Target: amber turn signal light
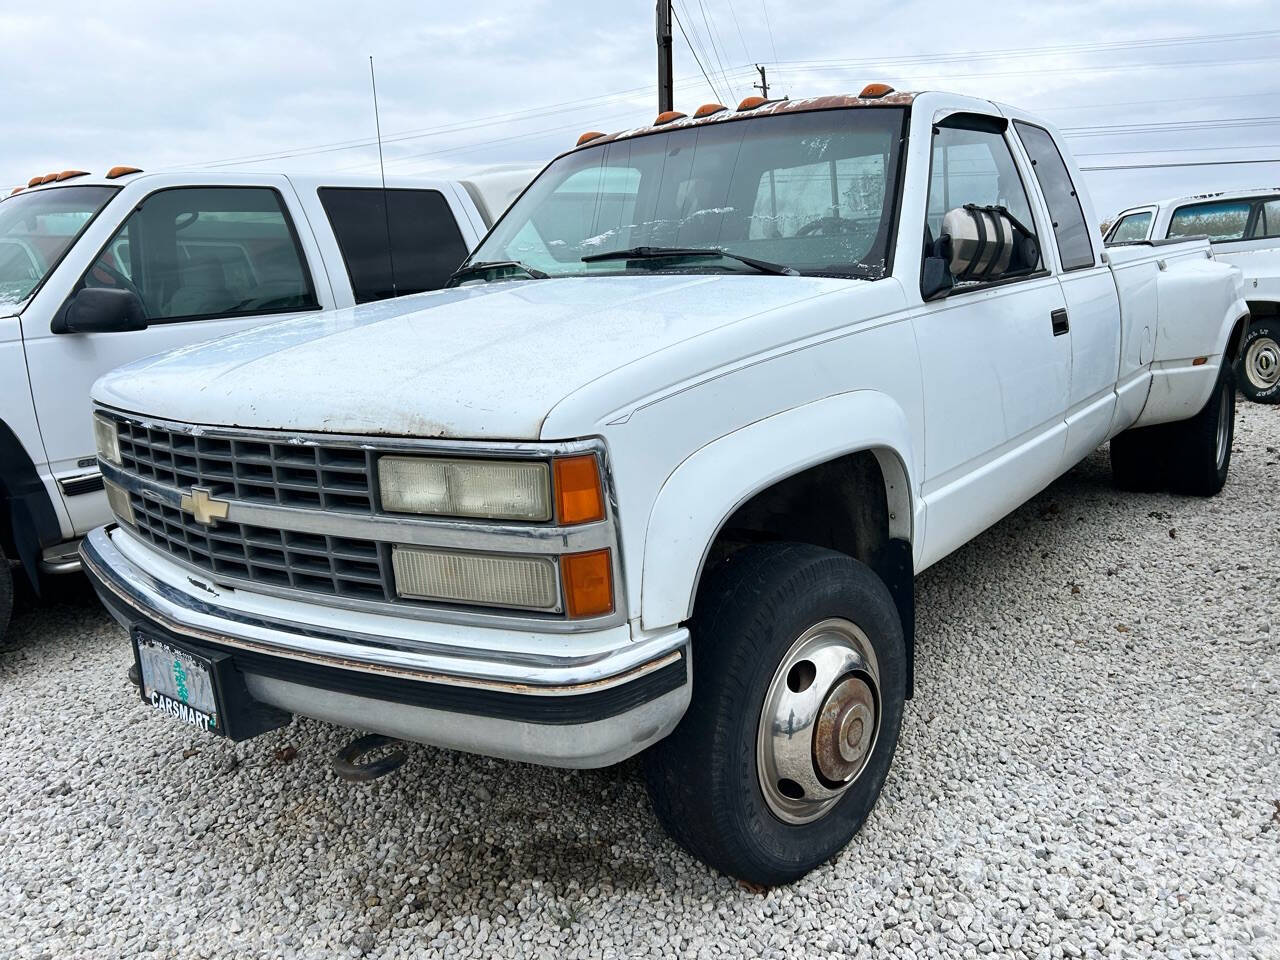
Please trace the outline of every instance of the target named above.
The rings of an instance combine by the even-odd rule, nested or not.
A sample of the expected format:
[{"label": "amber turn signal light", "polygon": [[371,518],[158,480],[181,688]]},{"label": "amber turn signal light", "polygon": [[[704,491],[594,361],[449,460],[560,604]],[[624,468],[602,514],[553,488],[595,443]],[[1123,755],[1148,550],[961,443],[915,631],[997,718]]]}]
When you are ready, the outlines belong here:
[{"label": "amber turn signal light", "polygon": [[592,454],[558,458],[554,462],[554,484],[557,522],[566,525],[596,522],[604,519],[604,503],[596,456]]},{"label": "amber turn signal light", "polygon": [[569,617],[576,618],[604,615],[612,612],[614,608],[610,550],[605,549],[583,553],[566,555],[561,558],[561,567],[566,608]]}]

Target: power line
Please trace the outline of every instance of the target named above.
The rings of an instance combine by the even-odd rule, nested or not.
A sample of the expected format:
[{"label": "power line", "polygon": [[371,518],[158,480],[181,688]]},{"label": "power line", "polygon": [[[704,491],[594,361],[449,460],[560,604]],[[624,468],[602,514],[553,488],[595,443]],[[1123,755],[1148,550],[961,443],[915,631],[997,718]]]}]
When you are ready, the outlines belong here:
[{"label": "power line", "polygon": [[722,102],[721,94],[719,94],[707,73],[707,71],[693,46],[685,29],[684,25],[673,4],[672,10],[676,23],[680,30],[682,36],[701,71],[704,78],[716,98],[717,102]]},{"label": "power line", "polygon": [[761,0],[762,10],[773,56],[773,62],[776,69],[778,64],[778,57],[767,6],[767,0]]},{"label": "power line", "polygon": [[1099,41],[1031,47],[1014,47],[995,50],[961,51],[933,54],[917,54],[886,58],[836,58],[778,61],[779,65],[812,65],[827,64],[853,67],[897,64],[932,63],[981,60],[1003,60],[1013,57],[1043,56],[1074,53],[1112,52],[1117,50],[1157,48],[1259,40],[1280,37],[1280,30],[1265,31],[1204,36],[1187,36],[1120,41]]},{"label": "power line", "polygon": [[1087,157],[1123,156],[1131,156],[1170,153],[1180,153],[1210,151],[1226,151],[1272,149],[1280,149],[1280,144],[1240,144],[1236,145],[1212,146],[1202,146],[1182,148],[1163,148],[1148,150],[1127,150],[1086,153],[1074,153],[1077,159]]},{"label": "power line", "polygon": [[1196,162],[1192,161],[1157,164],[1108,165],[1084,166],[1078,168],[1083,172],[1126,170],[1145,170],[1171,168],[1226,166],[1256,164],[1280,164],[1280,159],[1252,159],[1250,160],[1221,160]]},{"label": "power line", "polygon": [[1065,137],[1076,138],[1096,136],[1114,136],[1144,133],[1152,134],[1241,127],[1274,124],[1280,121],[1280,116],[1254,117],[1194,120],[1150,123],[1119,124],[1102,126],[1062,127],[1060,131]]},{"label": "power line", "polygon": [[726,0],[727,5],[738,36],[743,51],[744,59],[751,60],[751,57],[737,16],[734,4],[734,0]]},{"label": "power line", "polygon": [[719,40],[718,32],[715,28],[713,18],[709,18],[707,12],[704,0],[697,0],[712,51],[719,66],[720,75],[730,94],[732,94],[731,86],[725,73],[720,51],[722,44]]}]

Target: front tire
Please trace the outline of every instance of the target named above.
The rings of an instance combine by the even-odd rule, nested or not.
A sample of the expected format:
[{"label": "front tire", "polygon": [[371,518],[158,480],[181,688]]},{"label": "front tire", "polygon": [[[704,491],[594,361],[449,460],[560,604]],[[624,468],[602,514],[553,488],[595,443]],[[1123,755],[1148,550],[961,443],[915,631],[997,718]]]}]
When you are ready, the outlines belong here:
[{"label": "front tire", "polygon": [[1271,404],[1280,403],[1280,318],[1269,316],[1252,321],[1248,330],[1237,368],[1239,387],[1246,398],[1254,402]]},{"label": "front tire", "polygon": [[655,811],[667,832],[694,856],[730,876],[765,887],[794,881],[839,852],[865,822],[882,789],[897,744],[905,698],[906,661],[901,621],[886,586],[871,570],[851,557],[807,544],[766,544],[744,547],[708,575],[697,602],[693,625],[694,698],[676,731],[645,754],[646,780]]}]

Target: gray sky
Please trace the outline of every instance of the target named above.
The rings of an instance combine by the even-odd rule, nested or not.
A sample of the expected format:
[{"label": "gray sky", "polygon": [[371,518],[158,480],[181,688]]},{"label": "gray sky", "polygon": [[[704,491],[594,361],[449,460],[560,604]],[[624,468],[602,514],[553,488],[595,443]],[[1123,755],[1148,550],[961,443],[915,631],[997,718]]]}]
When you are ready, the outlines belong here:
[{"label": "gray sky", "polygon": [[[294,156],[239,165],[244,169],[377,171],[367,57],[376,56],[388,175],[467,169],[508,161],[543,163],[587,129],[613,130],[651,120],[656,111],[652,0],[488,0],[480,3],[188,2],[140,0],[128,5],[63,0],[54,4],[6,4],[0,15],[1,59],[0,184],[20,184],[35,174],[73,167],[97,171],[121,162],[150,169],[200,166],[232,158]],[[1103,126],[1109,130],[1069,140],[1083,167],[1280,157],[1280,1],[1255,0],[1131,2],[1028,2],[1012,4],[921,2],[835,4],[796,0],[676,0],[676,9],[725,103],[753,93],[752,61],[767,65],[773,93],[800,96],[856,91],[873,79],[904,89],[948,89],[1010,102],[1041,114],[1072,134]],[[1152,198],[1233,187],[1280,184],[1280,161],[1267,163],[1086,173],[1100,215]],[[716,98],[676,30],[676,106],[687,111]],[[1175,124],[1155,131],[1124,129],[1131,124]],[[1222,121],[1271,118],[1228,127]]]}]

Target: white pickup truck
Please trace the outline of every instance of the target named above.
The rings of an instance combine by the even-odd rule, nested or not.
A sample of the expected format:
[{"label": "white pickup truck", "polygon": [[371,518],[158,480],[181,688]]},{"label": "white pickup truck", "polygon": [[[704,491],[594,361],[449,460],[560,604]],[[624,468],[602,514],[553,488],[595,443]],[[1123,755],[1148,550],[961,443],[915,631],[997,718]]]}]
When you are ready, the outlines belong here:
[{"label": "white pickup truck", "polygon": [[105,604],[130,631],[142,701],[199,729],[241,740],[304,715],[397,738],[568,768],[609,765],[642,751],[656,814],[673,837],[708,864],[756,884],[788,882],[839,852],[868,816],[885,781],[914,679],[914,575],[972,538],[1110,439],[1119,482],[1214,495],[1229,470],[1234,406],[1231,371],[1247,320],[1239,270],[1213,259],[1206,241],[1104,250],[1076,170],[1051,127],[1023,112],[976,98],[871,87],[859,95],[704,107],[614,135],[589,134],[535,178],[442,292],[281,323],[117,370],[94,386],[100,461],[117,521],[85,539],[83,563]]},{"label": "white pickup truck", "polygon": [[1215,257],[1240,267],[1244,275],[1246,301],[1252,317],[1236,367],[1239,386],[1248,399],[1261,403],[1280,403],[1280,188],[1262,188],[1188,196],[1132,208],[1118,214],[1105,240],[1109,247],[1177,240],[1192,236],[1205,236],[1211,241]]},{"label": "white pickup truck", "polygon": [[397,179],[388,184],[386,209],[379,179],[196,172],[151,174],[120,166],[99,177],[75,170],[38,177],[0,202],[0,639],[12,610],[12,567],[19,561],[35,586],[41,574],[78,570],[78,537],[110,518],[94,453],[88,394],[94,379],[120,364],[278,319],[439,288],[534,171],[494,170],[467,181]]}]

